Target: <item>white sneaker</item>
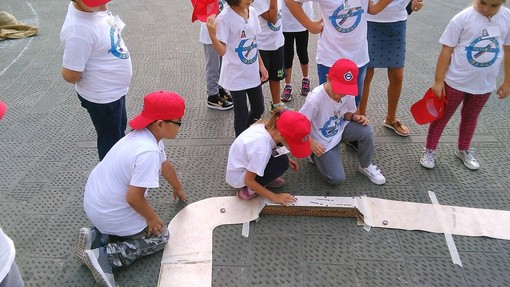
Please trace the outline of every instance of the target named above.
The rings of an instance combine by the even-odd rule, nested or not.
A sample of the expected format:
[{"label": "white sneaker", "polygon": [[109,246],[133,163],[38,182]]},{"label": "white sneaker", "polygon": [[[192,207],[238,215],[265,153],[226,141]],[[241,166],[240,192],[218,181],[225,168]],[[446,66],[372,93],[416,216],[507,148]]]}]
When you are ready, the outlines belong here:
[{"label": "white sneaker", "polygon": [[371,182],[377,185],[381,185],[386,183],[386,178],[381,174],[380,169],[378,169],[376,165],[370,164],[368,167],[364,168],[360,165],[358,167],[358,171],[370,179]]},{"label": "white sneaker", "polygon": [[420,160],[420,164],[424,167],[430,169],[434,168],[435,166],[435,151],[431,149],[425,149],[425,150],[422,154]]},{"label": "white sneaker", "polygon": [[461,150],[455,149],[455,154],[458,158],[462,160],[465,166],[469,169],[473,170],[477,170],[481,167],[479,163],[472,152],[468,150]]}]

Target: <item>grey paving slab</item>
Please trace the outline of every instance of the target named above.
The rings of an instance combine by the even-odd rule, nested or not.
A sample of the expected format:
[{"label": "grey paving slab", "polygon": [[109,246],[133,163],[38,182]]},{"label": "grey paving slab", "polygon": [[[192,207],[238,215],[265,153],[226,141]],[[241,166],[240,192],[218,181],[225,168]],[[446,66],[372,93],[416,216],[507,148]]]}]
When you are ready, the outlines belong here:
[{"label": "grey paving slab", "polygon": [[[80,105],[72,87],[60,78],[62,51],[58,36],[67,8],[67,2],[54,0],[0,1],[0,8],[16,16],[19,21],[39,26],[41,32],[33,38],[0,42],[0,99],[8,104],[8,112],[0,124],[0,224],[16,243],[18,266],[28,286],[97,286],[90,272],[73,257],[72,250],[79,227],[88,225],[82,206],[83,188],[88,174],[97,162],[94,130],[86,112]],[[250,238],[241,237],[241,225],[221,226],[214,231],[213,268],[213,286],[507,286],[509,281],[510,243],[502,240],[453,236],[464,267],[453,265],[443,235],[416,231],[373,229],[368,233],[352,219],[338,218],[262,216],[261,220],[251,224]],[[383,70],[377,70],[373,82],[368,111],[376,136],[376,153],[374,161],[389,179],[385,186],[375,186],[356,171],[357,154],[342,146],[347,179],[341,187],[331,187],[320,179],[317,168],[300,159],[300,171],[286,174],[287,183],[280,191],[303,195],[355,196],[363,195],[394,200],[429,203],[427,191],[434,191],[440,203],[480,208],[510,210],[510,180],[507,166],[510,161],[510,102],[491,97],[481,115],[473,147],[483,167],[477,172],[468,171],[453,154],[458,131],[459,115],[455,115],[446,128],[438,149],[437,166],[434,170],[424,170],[418,162],[428,127],[415,124],[409,111],[411,104],[421,97],[432,82],[436,60],[440,47],[438,40],[450,18],[469,4],[465,1],[426,0],[426,7],[408,20],[407,55],[404,86],[397,116],[412,130],[410,138],[400,138],[382,126],[386,108],[386,76]],[[113,1],[108,6],[127,23],[123,35],[132,55],[134,75],[127,101],[129,118],[140,112],[144,94],[156,90],[173,90],[183,95],[188,104],[179,139],[166,142],[168,156],[174,162],[191,203],[212,196],[234,195],[234,190],[223,181],[229,145],[234,138],[233,111],[217,111],[206,108],[203,50],[198,40],[198,23],[190,24],[191,6],[190,1]],[[158,278],[161,253],[139,260],[128,268],[114,271],[120,286],[155,286]],[[152,191],[149,200],[166,223],[186,204],[173,202],[166,182]],[[316,35],[310,41],[312,87],[317,84],[316,67],[314,59]],[[288,105],[299,110],[305,98],[297,96]],[[269,88],[264,86],[263,90],[269,102]],[[292,83],[299,86],[299,71]]]}]

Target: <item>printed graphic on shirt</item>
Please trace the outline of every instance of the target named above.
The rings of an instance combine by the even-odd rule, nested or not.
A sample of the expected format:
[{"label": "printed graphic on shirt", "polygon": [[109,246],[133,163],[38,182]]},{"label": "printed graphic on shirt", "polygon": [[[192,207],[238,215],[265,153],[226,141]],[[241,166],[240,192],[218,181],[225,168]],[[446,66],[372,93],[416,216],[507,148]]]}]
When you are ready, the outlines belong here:
[{"label": "printed graphic on shirt", "polygon": [[241,40],[237,48],[235,48],[235,51],[238,55],[240,59],[243,63],[248,65],[254,63],[257,59],[258,55],[258,51],[257,47],[256,40],[255,38],[251,39],[245,39]]},{"label": "printed graphic on shirt", "polygon": [[[348,33],[356,29],[361,21],[362,16],[365,11],[361,6],[350,7],[358,3],[349,3],[349,1],[344,1],[344,3],[337,8],[332,15],[328,17],[332,25],[338,32],[343,33]],[[357,1],[350,1],[353,2],[359,2]]]},{"label": "printed graphic on shirt", "polygon": [[129,59],[129,53],[121,36],[121,32],[125,25],[123,21],[117,16],[112,16],[109,12],[109,16],[108,23],[111,25],[110,30],[110,37],[111,47],[108,52],[114,56],[121,59]]},{"label": "printed graphic on shirt", "polygon": [[219,0],[219,10],[218,14],[222,11],[225,6],[226,2],[227,1],[221,0]]},{"label": "printed graphic on shirt", "polygon": [[270,22],[268,20],[267,22],[269,29],[271,29],[273,31],[279,31],[281,28],[281,21],[278,21],[281,19],[282,15],[281,10],[278,11],[277,20],[277,24],[280,23],[280,25],[276,26]]},{"label": "printed graphic on shirt", "polygon": [[466,47],[466,51],[467,61],[473,66],[481,68],[491,66],[498,58],[500,51],[500,46],[497,37],[490,32],[486,29],[482,29],[481,36],[475,39],[470,45]]},{"label": "printed graphic on shirt", "polygon": [[326,138],[330,138],[335,136],[338,132],[339,128],[343,123],[344,122],[344,118],[343,116],[339,116],[337,112],[335,112],[335,114],[329,118],[329,120],[325,122],[323,126],[320,130],[322,135]]}]

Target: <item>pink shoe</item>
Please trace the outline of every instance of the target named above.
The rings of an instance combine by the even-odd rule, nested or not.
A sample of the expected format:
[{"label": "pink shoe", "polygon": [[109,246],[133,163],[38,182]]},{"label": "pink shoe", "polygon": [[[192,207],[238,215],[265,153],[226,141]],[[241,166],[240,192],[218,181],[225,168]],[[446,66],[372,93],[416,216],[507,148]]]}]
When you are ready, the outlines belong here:
[{"label": "pink shoe", "polygon": [[242,188],[236,193],[239,198],[243,200],[248,200],[257,196],[259,195],[252,190],[246,186]]},{"label": "pink shoe", "polygon": [[279,177],[267,184],[267,187],[276,188],[282,187],[284,185],[285,181],[282,177]]}]

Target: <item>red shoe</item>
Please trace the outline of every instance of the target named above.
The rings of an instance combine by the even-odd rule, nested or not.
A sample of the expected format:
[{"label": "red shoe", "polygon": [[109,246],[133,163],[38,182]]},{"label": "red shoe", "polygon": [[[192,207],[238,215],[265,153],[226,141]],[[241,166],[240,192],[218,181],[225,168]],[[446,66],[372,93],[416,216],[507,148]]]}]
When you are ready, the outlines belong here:
[{"label": "red shoe", "polygon": [[257,196],[259,195],[252,190],[246,186],[242,188],[236,193],[239,198],[243,200],[248,200]]}]

